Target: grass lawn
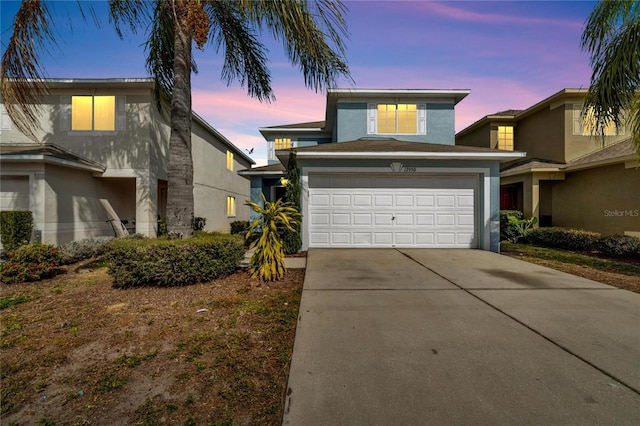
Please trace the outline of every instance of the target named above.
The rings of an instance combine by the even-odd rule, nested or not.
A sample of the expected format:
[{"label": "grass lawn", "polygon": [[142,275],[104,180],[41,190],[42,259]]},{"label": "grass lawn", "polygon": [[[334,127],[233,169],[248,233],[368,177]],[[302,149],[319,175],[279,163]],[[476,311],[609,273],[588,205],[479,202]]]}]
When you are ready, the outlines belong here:
[{"label": "grass lawn", "polygon": [[500,247],[501,253],[515,258],[549,267],[558,270],[580,276],[620,288],[640,293],[640,259],[624,259],[604,258],[589,254],[572,252],[565,250],[539,247],[523,244],[516,244],[502,241]]},{"label": "grass lawn", "polygon": [[243,271],[213,282],[184,287],[115,289],[105,267],[95,266],[80,273],[70,273],[40,282],[0,286],[1,425],[21,424],[56,425],[241,425],[280,425],[304,274],[304,270],[289,270],[284,281],[267,285],[252,281]]}]

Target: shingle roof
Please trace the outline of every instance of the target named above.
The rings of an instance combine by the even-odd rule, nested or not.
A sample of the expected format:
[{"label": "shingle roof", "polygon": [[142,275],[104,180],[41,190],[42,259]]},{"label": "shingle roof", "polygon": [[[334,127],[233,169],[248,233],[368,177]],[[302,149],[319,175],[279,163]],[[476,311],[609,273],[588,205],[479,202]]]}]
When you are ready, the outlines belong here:
[{"label": "shingle roof", "polygon": [[364,138],[353,141],[336,143],[328,143],[305,147],[295,148],[295,152],[402,152],[439,152],[462,153],[489,153],[510,152],[493,149],[477,147],[454,145],[401,141],[391,138]]},{"label": "shingle roof", "polygon": [[264,127],[265,130],[270,129],[307,129],[311,128],[315,129],[316,128],[320,129],[325,127],[325,121],[314,121],[312,122],[296,123],[292,124],[280,125]]},{"label": "shingle roof", "polygon": [[106,166],[102,164],[86,158],[82,157],[54,144],[18,143],[2,143],[0,146],[0,160],[5,161],[35,161],[52,160],[60,164],[102,171],[106,170]]},{"label": "shingle roof", "polygon": [[238,171],[238,174],[245,176],[250,175],[266,175],[270,174],[272,175],[285,172],[285,168],[283,164],[277,163],[278,164],[273,164],[265,166],[257,167],[249,169],[246,169]]},{"label": "shingle roof", "polygon": [[634,156],[636,152],[630,138],[626,140],[606,147],[599,150],[573,160],[567,164],[567,167],[573,167],[595,163],[599,163],[612,160],[623,159]]}]

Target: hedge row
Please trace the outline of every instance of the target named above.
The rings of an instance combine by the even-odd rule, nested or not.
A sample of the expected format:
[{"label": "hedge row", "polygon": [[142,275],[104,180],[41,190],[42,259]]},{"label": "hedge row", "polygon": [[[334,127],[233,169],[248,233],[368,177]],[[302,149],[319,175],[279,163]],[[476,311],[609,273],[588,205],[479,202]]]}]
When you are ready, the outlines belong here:
[{"label": "hedge row", "polygon": [[596,251],[610,257],[619,257],[640,258],[640,239],[635,237],[623,235],[613,235],[603,236],[598,233],[583,230],[555,227],[531,229],[523,240],[525,243],[548,247],[587,252],[592,252]]},{"label": "hedge row", "polygon": [[5,251],[6,261],[1,263],[0,272],[0,282],[7,284],[15,284],[24,282],[35,281],[53,276],[59,271],[58,267],[61,262],[59,251],[53,245],[39,244],[26,244],[14,250]]},{"label": "hedge row", "polygon": [[109,273],[114,279],[114,287],[123,288],[138,286],[179,286],[211,281],[217,278],[233,273],[239,266],[244,254],[244,248],[242,238],[238,236],[219,234],[201,234],[196,237],[176,240],[160,239],[138,240],[122,239],[114,240],[108,243],[108,255],[110,262]]}]

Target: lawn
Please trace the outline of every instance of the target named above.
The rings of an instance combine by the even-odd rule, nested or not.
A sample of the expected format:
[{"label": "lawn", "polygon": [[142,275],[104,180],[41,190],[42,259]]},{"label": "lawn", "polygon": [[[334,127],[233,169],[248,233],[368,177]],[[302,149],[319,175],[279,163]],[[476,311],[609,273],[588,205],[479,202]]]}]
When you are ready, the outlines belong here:
[{"label": "lawn", "polygon": [[112,280],[104,267],[93,267],[39,282],[0,287],[0,356],[2,363],[0,379],[2,424],[75,425],[162,425],[275,425],[280,423],[304,274],[304,270],[289,270],[284,281],[262,285],[241,272],[215,282],[175,288],[140,288],[118,290],[111,287]]},{"label": "lawn", "polygon": [[623,259],[605,258],[594,254],[580,253],[557,249],[539,247],[523,244],[515,244],[502,241],[500,246],[502,254],[569,273],[633,292],[640,293],[640,259]]}]

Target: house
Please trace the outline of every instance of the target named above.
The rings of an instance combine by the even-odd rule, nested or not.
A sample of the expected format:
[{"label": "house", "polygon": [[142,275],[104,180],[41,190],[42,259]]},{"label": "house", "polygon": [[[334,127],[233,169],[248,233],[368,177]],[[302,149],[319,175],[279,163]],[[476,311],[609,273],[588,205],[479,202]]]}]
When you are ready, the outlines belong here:
[{"label": "house", "polygon": [[469,94],[469,90],[404,90],[330,89],[327,94],[325,120],[260,128],[268,144],[269,165],[239,172],[251,179],[251,199],[260,203],[262,193],[268,201],[283,197],[286,181],[285,170],[289,157],[295,154],[302,182],[302,249],[326,247],[426,247],[475,248],[497,251],[499,240],[499,162],[522,158],[523,153],[455,145],[455,105]]},{"label": "house", "polygon": [[627,128],[616,129],[613,123],[607,128],[605,137],[594,136],[593,118],[581,113],[587,89],[564,89],[524,110],[509,110],[486,116],[458,133],[456,137],[456,146],[462,146],[524,151],[527,157],[500,164],[500,209],[521,210],[526,217],[537,217],[539,226],[554,226],[578,228],[608,234],[624,234],[640,236],[640,165]]},{"label": "house", "polygon": [[[33,212],[37,241],[58,245],[73,240],[91,237],[122,234],[124,223],[129,230],[151,237],[157,236],[159,219],[165,217],[167,198],[167,171],[170,128],[167,117],[156,108],[153,79],[46,79],[49,92],[42,103],[38,144],[15,129],[2,104],[2,123],[0,137],[0,210],[29,210]],[[206,217],[206,230],[228,232],[231,220],[248,220],[249,180],[236,174],[238,170],[249,168],[255,162],[200,117],[195,112],[192,116],[192,148],[194,175],[194,199],[195,217]]]}]

